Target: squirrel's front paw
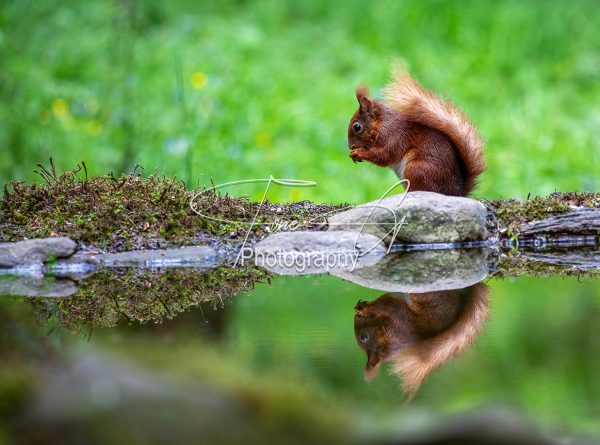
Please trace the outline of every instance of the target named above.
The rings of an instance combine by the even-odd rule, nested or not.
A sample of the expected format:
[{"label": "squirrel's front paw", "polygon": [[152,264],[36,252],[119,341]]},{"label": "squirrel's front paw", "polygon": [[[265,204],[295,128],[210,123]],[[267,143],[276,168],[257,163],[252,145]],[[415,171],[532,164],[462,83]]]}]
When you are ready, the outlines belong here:
[{"label": "squirrel's front paw", "polygon": [[366,158],[366,150],[362,149],[354,149],[349,153],[349,157],[353,160],[354,163],[364,161]]}]

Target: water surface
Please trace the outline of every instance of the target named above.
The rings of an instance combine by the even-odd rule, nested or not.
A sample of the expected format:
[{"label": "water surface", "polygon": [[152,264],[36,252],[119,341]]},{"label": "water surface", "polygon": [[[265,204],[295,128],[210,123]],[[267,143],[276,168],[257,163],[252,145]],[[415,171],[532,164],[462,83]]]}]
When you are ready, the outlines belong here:
[{"label": "water surface", "polygon": [[[7,367],[31,369],[51,363],[50,352],[60,357],[101,356],[120,363],[132,363],[143,369],[238,390],[258,384],[262,391],[295,391],[343,413],[361,413],[364,422],[393,414],[408,424],[420,416],[474,412],[502,407],[549,431],[578,435],[600,436],[600,382],[597,377],[600,361],[600,282],[590,277],[487,277],[482,284],[470,285],[463,293],[473,289],[486,289],[481,323],[466,342],[442,360],[412,395],[403,390],[403,378],[392,371],[404,363],[405,356],[379,364],[365,381],[366,352],[359,347],[360,333],[354,329],[357,302],[371,302],[389,293],[363,287],[327,274],[306,276],[276,276],[257,283],[252,291],[252,275],[228,287],[227,275],[180,269],[145,271],[120,270],[104,272],[76,281],[80,291],[71,296],[58,298],[5,296],[0,299],[3,314],[4,350],[8,356],[21,358],[7,361]],[[444,325],[416,340],[414,329],[403,333],[407,348],[447,330]],[[455,315],[439,323],[451,326],[466,304],[462,293],[457,303]],[[100,385],[100,395],[115,390],[106,382]],[[405,305],[411,295],[391,294]],[[432,310],[430,305],[410,307],[415,312]],[[424,355],[436,341],[416,352]],[[442,302],[443,292],[432,296]]]}]

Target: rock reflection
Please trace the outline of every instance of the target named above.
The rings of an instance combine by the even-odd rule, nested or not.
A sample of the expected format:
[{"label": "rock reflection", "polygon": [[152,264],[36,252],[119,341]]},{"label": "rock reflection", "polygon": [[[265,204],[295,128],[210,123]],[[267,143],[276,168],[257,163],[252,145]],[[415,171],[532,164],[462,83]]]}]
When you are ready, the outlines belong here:
[{"label": "rock reflection", "polygon": [[406,251],[397,252],[387,255],[376,264],[363,267],[350,272],[332,271],[331,274],[365,287],[386,292],[430,292],[461,288],[479,283],[488,275],[490,268],[489,261],[490,249],[485,248],[455,249]]},{"label": "rock reflection", "polygon": [[35,276],[0,276],[0,296],[23,296],[32,297],[36,296],[53,298],[60,297],[66,297],[74,294],[78,291],[78,287],[77,283],[69,279],[57,279],[53,277]]},{"label": "rock reflection", "polygon": [[377,375],[383,362],[392,361],[391,371],[401,378],[403,389],[409,399],[413,397],[425,379],[437,368],[460,353],[473,342],[482,329],[488,314],[488,285],[479,283],[462,289],[420,293],[387,293],[371,302],[359,301],[355,307],[354,328],[357,343],[367,356],[365,371],[365,379],[372,379]]}]

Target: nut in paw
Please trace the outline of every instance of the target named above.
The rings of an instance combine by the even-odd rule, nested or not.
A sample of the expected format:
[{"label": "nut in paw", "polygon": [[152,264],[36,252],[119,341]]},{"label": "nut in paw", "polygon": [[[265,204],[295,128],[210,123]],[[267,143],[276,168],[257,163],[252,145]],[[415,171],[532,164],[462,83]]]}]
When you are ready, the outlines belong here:
[{"label": "nut in paw", "polygon": [[362,149],[354,149],[349,153],[349,157],[353,160],[354,163],[359,162],[361,162],[365,160],[365,151]]}]

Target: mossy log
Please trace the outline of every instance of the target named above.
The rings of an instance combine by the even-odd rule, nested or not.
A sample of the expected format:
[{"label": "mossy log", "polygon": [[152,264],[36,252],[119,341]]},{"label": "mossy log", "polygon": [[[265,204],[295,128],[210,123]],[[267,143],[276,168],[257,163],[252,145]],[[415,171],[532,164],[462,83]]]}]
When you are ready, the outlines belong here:
[{"label": "mossy log", "polygon": [[597,238],[600,233],[600,193],[582,193],[569,192],[565,193],[554,193],[546,197],[537,197],[523,201],[509,200],[486,201],[485,204],[492,213],[496,231],[500,240],[519,238],[524,239],[548,235],[554,237],[562,235],[581,236],[587,235]]},{"label": "mossy log", "polygon": [[600,208],[593,209],[587,208],[579,208],[564,214],[550,217],[540,221],[533,221],[525,224],[520,228],[520,236],[534,236],[540,234],[558,234],[587,235],[597,235],[600,231]]}]

